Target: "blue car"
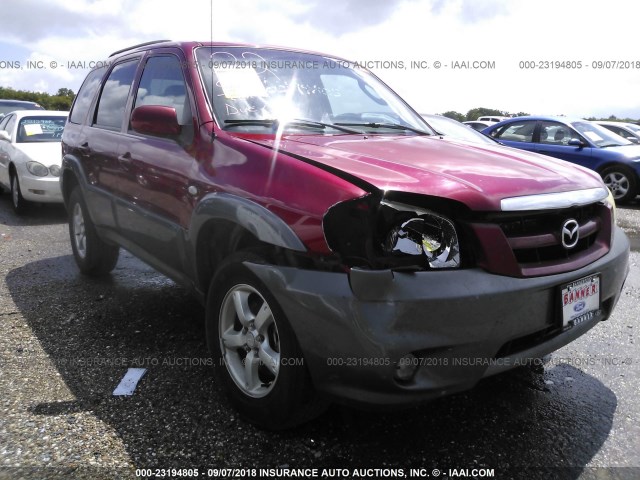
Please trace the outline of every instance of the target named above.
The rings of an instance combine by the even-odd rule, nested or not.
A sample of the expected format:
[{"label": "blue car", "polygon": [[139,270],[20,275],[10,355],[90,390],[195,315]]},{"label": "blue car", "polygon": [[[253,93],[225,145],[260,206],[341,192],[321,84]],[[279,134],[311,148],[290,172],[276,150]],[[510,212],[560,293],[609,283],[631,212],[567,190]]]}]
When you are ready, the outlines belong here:
[{"label": "blue car", "polygon": [[580,119],[571,119],[563,117],[526,116],[511,118],[488,127],[481,132],[506,145],[562,159],[593,170],[599,173],[617,201],[621,203],[628,202],[637,196],[640,183],[640,145],[635,144],[592,122]]}]

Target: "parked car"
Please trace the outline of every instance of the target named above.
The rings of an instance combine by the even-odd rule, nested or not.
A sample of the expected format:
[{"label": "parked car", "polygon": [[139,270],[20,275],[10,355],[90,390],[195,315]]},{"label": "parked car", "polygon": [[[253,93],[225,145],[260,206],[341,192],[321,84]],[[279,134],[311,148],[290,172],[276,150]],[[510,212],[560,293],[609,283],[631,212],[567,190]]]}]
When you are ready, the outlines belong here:
[{"label": "parked car", "polygon": [[29,202],[59,203],[63,201],[59,183],[61,159],[61,139],[68,112],[60,111],[51,111],[41,112],[33,110],[22,110],[9,113],[0,122],[0,187],[10,191],[14,210],[19,214],[24,213],[28,207]]},{"label": "parked car", "polygon": [[15,100],[0,99],[0,120],[8,113],[13,111],[20,110],[46,110],[41,106],[34,102]]},{"label": "parked car", "polygon": [[605,121],[596,121],[597,124],[628,140],[633,143],[637,144],[640,143],[640,126],[632,123],[621,122]]},{"label": "parked car", "polygon": [[433,130],[449,139],[460,140],[473,143],[488,144],[494,146],[500,144],[496,141],[459,121],[440,115],[426,114],[421,114],[422,117]]},{"label": "parked car", "polygon": [[509,118],[511,118],[507,116],[482,116],[477,118],[477,121],[495,123],[503,121]]},{"label": "parked car", "polygon": [[513,118],[488,127],[483,132],[507,145],[555,157],[589,168],[599,173],[607,186],[612,191],[615,201],[627,202],[637,197],[640,178],[640,147],[595,123],[580,119],[571,119],[560,117],[527,116]]},{"label": "parked car", "polygon": [[497,146],[449,141],[436,134],[408,105],[374,75],[347,60],[303,51],[233,44],[159,42],[119,51],[88,75],[76,97],[63,136],[62,192],[69,215],[70,249],[82,274],[105,275],[115,267],[122,246],[191,291],[205,306],[206,338],[219,381],[242,416],[264,427],[279,430],[310,420],[332,400],[376,405],[406,405],[471,388],[483,378],[515,367],[567,344],[610,316],[629,270],[629,241],[615,223],[615,203],[597,174],[558,160]]},{"label": "parked car", "polygon": [[498,122],[478,121],[465,121],[464,124],[474,129],[474,130],[481,131]]}]

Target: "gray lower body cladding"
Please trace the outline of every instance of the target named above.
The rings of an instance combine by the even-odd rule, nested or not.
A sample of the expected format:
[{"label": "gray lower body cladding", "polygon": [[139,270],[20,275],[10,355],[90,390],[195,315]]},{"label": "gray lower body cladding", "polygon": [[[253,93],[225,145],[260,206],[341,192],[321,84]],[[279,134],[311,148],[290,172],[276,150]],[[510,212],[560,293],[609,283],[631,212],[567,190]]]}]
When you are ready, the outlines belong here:
[{"label": "gray lower body cladding", "polygon": [[[543,356],[569,343],[609,316],[618,299],[628,272],[629,243],[622,231],[616,228],[611,250],[599,260],[579,270],[556,275],[530,278],[514,278],[495,275],[476,269],[406,273],[354,270],[348,274],[314,271],[268,265],[246,264],[268,286],[283,308],[297,336],[316,389],[342,400],[374,405],[397,405],[414,403],[471,388],[484,377],[521,365],[525,360]],[[561,328],[560,292],[562,285],[596,273],[600,275],[601,305],[600,313],[576,326]],[[410,381],[400,381],[395,377],[398,362],[409,353],[414,355],[419,366]]]}]

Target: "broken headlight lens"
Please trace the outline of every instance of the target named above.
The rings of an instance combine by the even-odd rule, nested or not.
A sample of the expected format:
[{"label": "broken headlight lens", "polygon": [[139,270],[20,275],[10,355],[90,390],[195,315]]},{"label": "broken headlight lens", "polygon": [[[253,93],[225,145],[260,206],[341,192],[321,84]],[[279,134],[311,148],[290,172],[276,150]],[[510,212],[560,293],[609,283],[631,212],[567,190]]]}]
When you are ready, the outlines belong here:
[{"label": "broken headlight lens", "polygon": [[383,246],[385,253],[396,256],[414,256],[427,262],[430,267],[435,269],[442,268],[458,268],[461,262],[460,257],[460,250],[457,233],[453,224],[449,219],[428,210],[393,202],[383,202],[384,206],[389,207],[399,212],[405,218],[391,228],[384,241]]}]

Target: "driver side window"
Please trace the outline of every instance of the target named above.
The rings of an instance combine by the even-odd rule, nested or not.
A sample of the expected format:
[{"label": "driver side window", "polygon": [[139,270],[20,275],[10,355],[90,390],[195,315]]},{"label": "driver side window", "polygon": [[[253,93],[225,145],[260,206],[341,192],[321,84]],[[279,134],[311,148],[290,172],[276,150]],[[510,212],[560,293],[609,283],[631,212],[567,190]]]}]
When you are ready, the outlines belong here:
[{"label": "driver side window", "polygon": [[182,127],[179,139],[182,144],[187,144],[191,143],[194,133],[192,114],[190,99],[182,71],[182,65],[178,58],[172,55],[150,57],[146,63],[135,98],[134,108],[146,105],[157,105],[175,108],[178,124]]},{"label": "driver side window", "polygon": [[16,115],[10,115],[7,120],[3,129],[7,131],[10,135],[12,135],[16,122]]},{"label": "driver side window", "polygon": [[566,125],[558,122],[542,121],[540,125],[539,139],[539,143],[554,145],[568,145],[569,141],[573,139],[584,141],[584,139],[574,130]]}]

